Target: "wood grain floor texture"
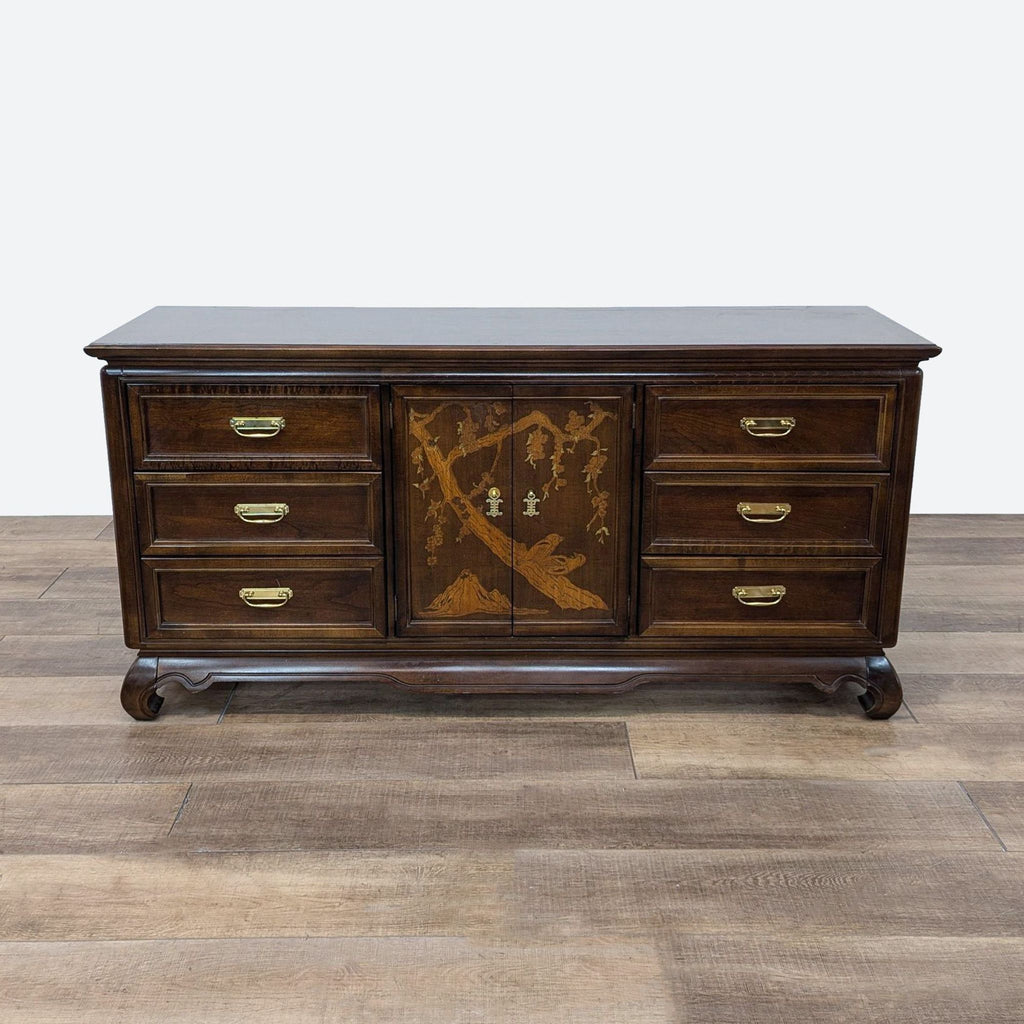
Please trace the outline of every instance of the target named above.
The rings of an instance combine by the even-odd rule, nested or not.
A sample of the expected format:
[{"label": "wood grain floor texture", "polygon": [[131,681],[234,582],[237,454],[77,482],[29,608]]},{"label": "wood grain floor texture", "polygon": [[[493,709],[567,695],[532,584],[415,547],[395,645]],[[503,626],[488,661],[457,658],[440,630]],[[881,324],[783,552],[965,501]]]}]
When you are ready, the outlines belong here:
[{"label": "wood grain floor texture", "polygon": [[457,698],[403,694],[368,685],[241,685],[190,696],[172,690],[156,723],[133,723],[117,703],[120,677],[132,657],[121,643],[112,534],[104,517],[0,518],[0,1019],[6,1024],[70,1022],[348,1022],[588,1024],[861,1024],[1021,1024],[1024,1008],[1024,516],[923,516],[912,522],[901,642],[893,653],[908,702],[889,722],[864,719],[851,691],[831,698],[803,686],[649,688],[619,697]]}]

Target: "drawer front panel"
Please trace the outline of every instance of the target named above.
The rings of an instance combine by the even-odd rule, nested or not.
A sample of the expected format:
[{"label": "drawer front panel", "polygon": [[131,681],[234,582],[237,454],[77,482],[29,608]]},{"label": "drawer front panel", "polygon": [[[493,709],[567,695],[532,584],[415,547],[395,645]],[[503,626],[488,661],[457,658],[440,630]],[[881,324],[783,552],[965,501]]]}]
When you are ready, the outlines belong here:
[{"label": "drawer front panel", "polygon": [[174,475],[140,474],[135,477],[140,519],[140,538],[142,555],[353,554],[381,554],[381,479],[376,473],[318,474],[184,474]]},{"label": "drawer front panel", "polygon": [[880,561],[869,559],[725,559],[643,558],[640,587],[640,633],[649,636],[689,636],[873,638],[875,634]]},{"label": "drawer front panel", "polygon": [[643,545],[647,554],[721,553],[729,554],[880,555],[888,485],[888,476],[863,474],[684,474],[650,473],[645,475]]},{"label": "drawer front panel", "polygon": [[318,559],[183,559],[163,558],[142,560],[147,625],[149,638],[221,639],[232,638],[357,638],[385,636],[385,617],[383,559],[377,558]]},{"label": "drawer front panel", "polygon": [[736,387],[734,386],[652,386],[647,389],[645,465],[651,470],[721,469],[790,469],[883,470],[889,467],[896,389],[894,385],[860,386],[795,385]]},{"label": "drawer front panel", "polygon": [[276,385],[217,386],[189,385],[133,385],[128,388],[134,463],[138,469],[181,468],[233,469],[279,466],[300,469],[377,469],[380,465],[380,421],[378,388],[374,386],[298,386]]}]

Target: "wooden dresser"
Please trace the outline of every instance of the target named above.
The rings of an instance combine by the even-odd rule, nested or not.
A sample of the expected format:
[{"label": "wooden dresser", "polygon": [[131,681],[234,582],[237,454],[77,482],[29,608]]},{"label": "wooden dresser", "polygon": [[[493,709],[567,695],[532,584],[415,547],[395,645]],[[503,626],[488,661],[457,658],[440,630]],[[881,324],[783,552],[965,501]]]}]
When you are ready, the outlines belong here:
[{"label": "wooden dresser", "polygon": [[168,682],[198,691],[219,680],[374,679],[411,688],[453,693],[623,691],[652,680],[805,680],[830,693],[852,678],[869,717],[888,718],[902,702],[898,677],[882,650],[896,641],[923,361],[939,348],[867,307],[562,309],[416,309],[156,307],[85,349],[100,358],[126,643],[140,651],[121,688],[124,708],[139,720],[156,717]]}]

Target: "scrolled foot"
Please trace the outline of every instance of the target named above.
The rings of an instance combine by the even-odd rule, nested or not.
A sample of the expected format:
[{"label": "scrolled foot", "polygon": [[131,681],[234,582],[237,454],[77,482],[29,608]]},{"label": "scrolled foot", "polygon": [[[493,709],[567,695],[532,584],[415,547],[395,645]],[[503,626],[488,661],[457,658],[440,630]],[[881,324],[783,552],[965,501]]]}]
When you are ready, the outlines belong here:
[{"label": "scrolled foot", "polygon": [[126,674],[122,685],[120,697],[122,705],[127,713],[136,720],[151,720],[156,719],[164,699],[156,692],[159,681],[158,674],[158,659],[151,657],[137,657]]},{"label": "scrolled foot", "polygon": [[866,688],[866,692],[857,696],[868,717],[875,719],[889,719],[902,706],[903,692],[899,677],[889,659],[884,656],[870,656],[865,659],[866,665],[865,676],[859,680]]}]

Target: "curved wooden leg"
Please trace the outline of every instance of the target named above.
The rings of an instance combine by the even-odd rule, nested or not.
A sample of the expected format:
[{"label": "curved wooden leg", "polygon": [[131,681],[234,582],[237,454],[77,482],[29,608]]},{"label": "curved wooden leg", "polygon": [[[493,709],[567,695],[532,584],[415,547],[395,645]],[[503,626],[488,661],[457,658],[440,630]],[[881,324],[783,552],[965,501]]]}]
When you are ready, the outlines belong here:
[{"label": "curved wooden leg", "polygon": [[868,717],[875,719],[888,719],[901,707],[903,698],[901,683],[892,663],[882,654],[857,659],[850,664],[830,666],[831,671],[819,670],[812,680],[815,686],[826,693],[832,694],[838,691],[842,684],[849,681],[865,688],[866,692],[858,695],[858,699]]},{"label": "curved wooden leg", "polygon": [[889,659],[883,655],[866,657],[866,671],[862,681],[866,688],[866,692],[857,696],[868,717],[875,719],[888,719],[902,706],[903,692],[899,677]]},{"label": "curved wooden leg", "polygon": [[129,715],[138,720],[151,720],[156,718],[164,699],[157,694],[158,676],[158,659],[154,657],[137,657],[125,675],[121,691],[121,703]]},{"label": "curved wooden leg", "polygon": [[215,674],[205,664],[187,659],[159,658],[146,655],[138,655],[125,676],[121,691],[121,703],[130,716],[138,720],[151,720],[156,718],[163,703],[163,698],[157,694],[157,687],[172,681],[176,682],[189,692],[198,692],[207,688],[214,682]]}]

